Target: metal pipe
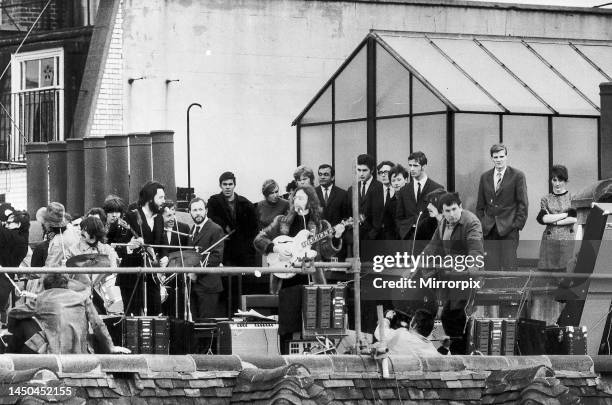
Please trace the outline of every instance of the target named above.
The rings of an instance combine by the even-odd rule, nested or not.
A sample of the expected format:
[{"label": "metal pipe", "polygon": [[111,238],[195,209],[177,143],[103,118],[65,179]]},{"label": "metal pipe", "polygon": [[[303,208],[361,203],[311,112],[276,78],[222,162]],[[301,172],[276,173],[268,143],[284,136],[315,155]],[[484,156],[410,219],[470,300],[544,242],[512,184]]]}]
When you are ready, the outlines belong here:
[{"label": "metal pipe", "polygon": [[[305,274],[314,273],[314,267],[330,267],[328,262],[328,266],[320,266],[322,263],[315,262],[312,267],[308,270],[300,268],[270,267],[210,267],[206,268],[198,267],[132,267],[128,268],[92,267],[53,267],[49,268],[41,267],[34,268],[22,267],[2,267],[3,272],[22,274],[121,274],[144,273],[186,273],[209,274],[240,274],[247,273],[254,274],[256,271],[262,274],[275,273],[290,273]],[[350,266],[350,262],[345,264]]]},{"label": "metal pipe", "polygon": [[[195,103],[190,104],[187,110],[187,168],[188,182],[187,187],[189,191],[191,188],[191,183],[190,160],[190,111],[193,106],[196,106],[202,109],[202,107],[199,103],[193,102]],[[190,200],[192,196],[188,196],[188,200]]]},{"label": "metal pipe", "polygon": [[353,219],[357,219],[353,228],[353,259],[352,268],[354,284],[354,307],[355,329],[355,354],[359,354],[361,349],[361,307],[360,288],[361,271],[360,252],[359,213],[359,200],[358,193],[359,189],[357,173],[357,160],[355,157],[353,165],[353,173],[354,177],[353,181],[351,201],[352,201],[352,211]]}]

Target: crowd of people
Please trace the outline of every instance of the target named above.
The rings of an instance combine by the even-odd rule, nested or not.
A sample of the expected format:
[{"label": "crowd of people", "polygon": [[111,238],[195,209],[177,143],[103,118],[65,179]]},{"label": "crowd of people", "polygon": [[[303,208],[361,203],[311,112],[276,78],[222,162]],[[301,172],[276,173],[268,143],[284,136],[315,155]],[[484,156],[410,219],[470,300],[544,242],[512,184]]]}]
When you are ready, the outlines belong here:
[{"label": "crowd of people", "polygon": [[[85,255],[96,255],[105,267],[182,266],[259,266],[263,254],[291,263],[296,259],[317,260],[342,260],[352,255],[352,232],[345,232],[351,212],[352,186],[347,191],[335,185],[335,169],[330,163],[317,166],[317,186],[313,168],[298,166],[283,197],[275,179],[265,180],[262,186],[263,199],[255,204],[236,192],[237,180],[233,173],[225,172],[217,179],[221,191],[207,200],[195,196],[189,203],[188,210],[193,226],[178,221],[176,204],[166,199],[164,185],[152,180],[141,188],[138,201],[129,205],[118,196],[109,195],[101,207],[92,208],[81,218],[74,221],[61,203],[53,202],[37,211],[36,220],[43,224],[43,241],[28,244],[30,218],[26,212],[16,210],[9,204],[0,205],[0,266],[62,267],[72,265]],[[493,167],[480,176],[475,214],[463,208],[459,193],[447,191],[427,174],[428,159],[422,151],[413,152],[408,156],[407,167],[384,159],[377,165],[373,156],[362,154],[357,157],[359,220],[352,222],[360,228],[360,238],[364,240],[411,240],[417,251],[444,255],[487,255],[487,270],[512,270],[516,268],[516,252],[519,236],[528,218],[528,202],[525,175],[519,170],[507,165],[508,149],[501,143],[489,149]],[[113,346],[97,314],[106,311],[104,298],[97,288],[107,280],[106,275],[54,274],[30,280],[25,292],[15,290],[15,275],[4,273],[0,279],[0,306],[9,312],[4,320],[12,330],[17,343],[14,350],[56,353],[78,353],[86,350],[82,335],[57,330],[60,325],[80,322],[81,333],[88,321],[97,330],[111,353],[124,349]],[[196,318],[213,318],[227,315],[222,304],[227,302],[228,286],[217,274],[173,275],[171,289],[166,289],[166,276],[121,272],[116,277],[125,313],[180,316],[189,312]],[[571,254],[577,212],[571,208],[566,185],[569,179],[567,169],[559,165],[553,167],[550,178],[553,192],[543,197],[537,221],[545,226],[539,268],[557,271],[564,269]],[[270,292],[275,294],[287,287],[311,282],[326,284],[326,273],[317,268],[312,276],[298,275],[291,278],[273,276],[269,285]],[[293,244],[278,242],[283,237],[298,237],[306,232],[306,250],[296,252]],[[239,291],[244,294],[257,292],[254,276],[244,276]],[[412,325],[428,325],[427,316],[419,313]],[[12,292],[20,299],[9,309],[9,296]],[[448,307],[447,316],[457,308]],[[161,300],[165,291],[169,298]]]}]

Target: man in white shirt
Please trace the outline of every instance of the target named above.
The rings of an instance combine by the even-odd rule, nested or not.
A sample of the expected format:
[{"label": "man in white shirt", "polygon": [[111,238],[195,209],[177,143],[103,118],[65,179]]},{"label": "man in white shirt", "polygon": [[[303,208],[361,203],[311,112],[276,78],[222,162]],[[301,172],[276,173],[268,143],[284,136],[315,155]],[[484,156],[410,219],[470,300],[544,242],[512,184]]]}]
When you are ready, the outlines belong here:
[{"label": "man in white shirt", "polygon": [[389,354],[401,355],[436,356],[440,355],[433,343],[427,338],[432,332],[434,325],[434,318],[431,313],[422,309],[418,309],[415,313],[408,328],[402,327],[395,329],[390,329],[390,322],[395,315],[395,311],[388,311],[382,325],[382,340],[380,326],[377,327],[374,333],[375,337],[381,341],[388,349]]}]

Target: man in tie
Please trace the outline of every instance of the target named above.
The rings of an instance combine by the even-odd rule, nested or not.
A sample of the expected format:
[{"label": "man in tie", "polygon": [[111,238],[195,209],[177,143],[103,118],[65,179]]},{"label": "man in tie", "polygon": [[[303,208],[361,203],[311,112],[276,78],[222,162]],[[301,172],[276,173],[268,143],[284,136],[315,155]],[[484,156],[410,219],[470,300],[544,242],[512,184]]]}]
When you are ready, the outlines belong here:
[{"label": "man in tie", "polygon": [[[359,193],[359,212],[363,219],[360,229],[360,238],[364,240],[377,240],[381,232],[384,208],[383,189],[383,185],[373,177],[374,171],[376,166],[374,158],[368,154],[362,154],[357,157],[357,170]],[[349,212],[352,212],[352,185],[347,191],[347,207],[349,207]],[[353,234],[347,232],[348,237]]]},{"label": "man in tie", "polygon": [[[320,201],[323,211],[322,217],[326,220],[333,226],[337,225],[343,220],[351,216],[347,202],[347,194],[345,190],[335,185],[335,169],[329,164],[321,164],[318,168],[318,175],[319,185],[315,189],[317,195]],[[339,261],[343,261],[346,256],[346,247],[343,245],[340,251],[335,255]]]},{"label": "man in tie", "polygon": [[321,164],[318,169],[318,175],[319,185],[315,189],[318,197],[323,208],[323,218],[329,222],[333,226],[350,216],[346,202],[346,191],[335,185],[335,170],[330,164]]},{"label": "man in tie", "polygon": [[[390,170],[396,165],[392,162],[386,160],[381,162],[377,166],[377,170],[378,180],[382,183],[383,187],[383,219],[380,233],[379,238],[383,240],[388,239],[389,233],[387,229],[388,225],[385,221],[385,213],[388,207],[388,205],[394,195],[395,190],[392,186],[390,178]],[[395,226],[394,219],[391,228],[391,233]]]},{"label": "man in tie", "polygon": [[426,173],[426,168],[428,161],[426,155],[420,151],[412,152],[408,157],[408,168],[411,178],[410,183],[403,187],[399,192],[397,196],[397,205],[395,217],[400,238],[406,240],[414,239],[416,229],[420,222],[426,219],[428,213],[422,214],[419,219],[419,214],[426,210],[427,204],[426,196],[431,192],[437,189],[442,189],[443,186],[429,178]]},{"label": "man in tie", "polygon": [[479,185],[476,213],[482,224],[487,255],[486,270],[514,270],[520,230],[524,227],[528,214],[528,201],[526,180],[523,172],[507,165],[507,147],[502,144],[495,144],[490,149],[490,155],[495,167],[482,174]]},{"label": "man in tie", "polygon": [[[223,311],[220,305],[220,296],[223,289],[221,278],[218,274],[201,274],[197,275],[193,273],[189,275],[193,282],[191,298],[192,312],[195,318],[213,318],[223,316]],[[190,233],[191,237],[191,245],[200,247],[200,253],[205,251],[224,237],[224,230],[207,216],[207,204],[202,198],[196,197],[190,201],[189,206],[190,214],[194,222],[194,226]],[[207,267],[218,267],[221,263],[223,259],[224,242],[221,242],[201,258]]]},{"label": "man in tie", "polygon": [[[166,245],[170,247],[160,249],[159,259],[160,267],[167,267],[169,263],[169,255],[180,250],[180,246],[190,246],[190,228],[187,224],[180,222],[176,219],[176,206],[174,202],[170,200],[166,200],[161,207],[161,213],[164,225],[164,232],[161,241],[161,245]],[[162,303],[162,309],[164,314],[173,315],[182,315],[184,311],[183,308],[183,291],[184,287],[182,274],[178,274],[176,278],[169,284],[167,289],[168,295],[166,301]],[[172,265],[181,266],[181,261],[175,261]],[[183,249],[183,254],[187,251]],[[178,292],[178,297],[175,296]]]}]

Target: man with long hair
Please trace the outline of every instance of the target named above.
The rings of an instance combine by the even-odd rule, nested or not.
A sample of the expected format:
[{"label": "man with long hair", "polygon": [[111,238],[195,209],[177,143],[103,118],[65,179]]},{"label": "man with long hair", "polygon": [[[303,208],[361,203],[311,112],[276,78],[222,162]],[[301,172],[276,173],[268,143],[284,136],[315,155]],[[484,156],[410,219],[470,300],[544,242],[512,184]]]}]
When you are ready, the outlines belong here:
[{"label": "man with long hair", "polygon": [[[132,231],[139,236],[132,239],[132,243],[135,248],[144,244],[160,244],[164,231],[163,218],[160,214],[162,205],[165,200],[164,185],[156,181],[148,181],[139,192],[138,206],[126,213],[126,221]],[[125,313],[139,315],[144,312],[144,305],[143,282],[147,282],[147,315],[156,315],[161,313],[161,299],[159,286],[151,274],[118,274],[116,284],[120,287],[123,302],[125,307]],[[138,253],[123,259],[122,267],[134,267],[157,265],[155,254],[150,248],[135,249]]]},{"label": "man with long hair", "polygon": [[[282,256],[288,258],[292,256],[290,244],[276,244],[272,241],[278,236],[283,235],[294,237],[302,230],[307,230],[313,236],[331,228],[331,224],[322,218],[322,211],[319,200],[313,187],[308,185],[298,187],[290,201],[289,214],[277,216],[270,225],[262,230],[255,239],[254,246],[260,254],[277,253]],[[308,259],[328,259],[340,250],[342,244],[341,237],[345,227],[340,224],[335,226],[333,234],[314,243],[310,247],[314,253]],[[284,287],[299,284],[308,284],[306,275],[300,275],[286,280]],[[317,269],[314,275],[314,281],[318,284],[325,284],[325,277],[321,269]],[[283,285],[276,277],[273,286],[273,293],[277,293]]]},{"label": "man with long hair", "polygon": [[[290,200],[289,214],[277,216],[270,225],[259,232],[254,242],[255,247],[260,254],[276,253],[288,260],[292,257],[292,243],[275,244],[273,239],[282,235],[294,237],[301,231],[307,230],[312,238],[324,231],[331,229],[331,224],[322,218],[322,210],[314,188],[309,185],[302,185],[297,188]],[[287,343],[292,333],[301,330],[301,317],[295,313],[300,314],[301,299],[301,291],[298,285],[308,284],[308,275],[297,275],[291,278],[282,280],[272,275],[271,293],[279,294],[279,334],[282,352],[286,354],[288,350]],[[340,250],[342,243],[341,238],[344,231],[344,225],[340,224],[334,227],[333,233],[311,244],[308,256],[299,260],[321,260],[328,259]],[[316,284],[325,284],[326,280],[322,269],[316,269],[313,277]]]}]

